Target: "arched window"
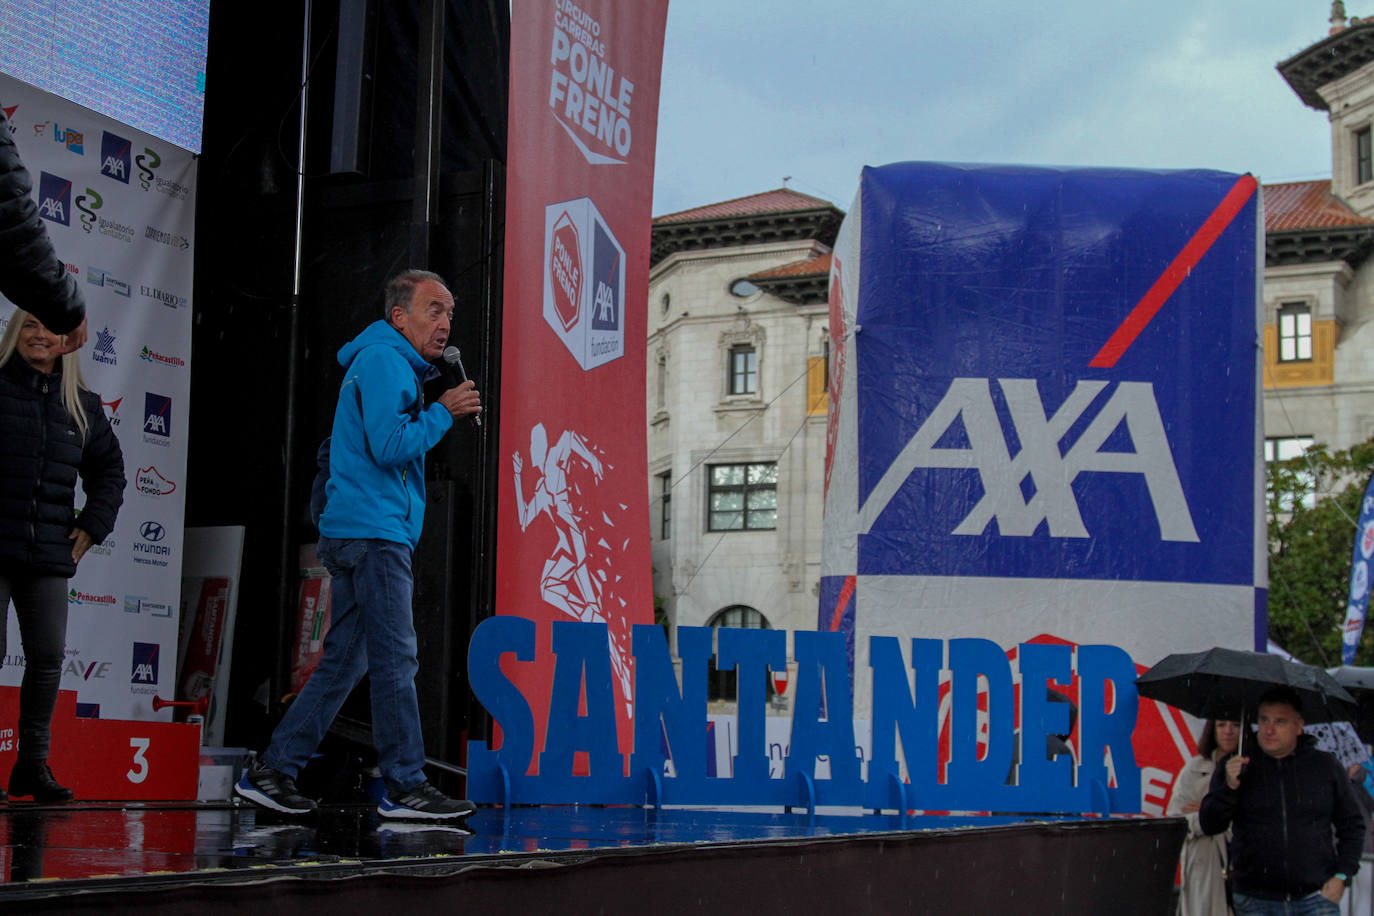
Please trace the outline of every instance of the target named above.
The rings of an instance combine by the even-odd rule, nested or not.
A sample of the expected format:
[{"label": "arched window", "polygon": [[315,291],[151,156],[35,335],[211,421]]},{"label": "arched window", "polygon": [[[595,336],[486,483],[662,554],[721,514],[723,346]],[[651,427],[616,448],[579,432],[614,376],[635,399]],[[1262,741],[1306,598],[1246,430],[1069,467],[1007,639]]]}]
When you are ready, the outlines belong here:
[{"label": "arched window", "polygon": [[[752,607],[741,605],[733,605],[720,611],[709,620],[708,626],[715,628],[722,627],[756,629],[770,629],[771,625],[761,613]],[[716,669],[714,655],[710,663],[708,679],[708,699],[713,701],[718,700],[737,700],[737,671],[733,668],[724,671]],[[771,698],[775,693],[771,678],[767,678],[767,696]]]}]

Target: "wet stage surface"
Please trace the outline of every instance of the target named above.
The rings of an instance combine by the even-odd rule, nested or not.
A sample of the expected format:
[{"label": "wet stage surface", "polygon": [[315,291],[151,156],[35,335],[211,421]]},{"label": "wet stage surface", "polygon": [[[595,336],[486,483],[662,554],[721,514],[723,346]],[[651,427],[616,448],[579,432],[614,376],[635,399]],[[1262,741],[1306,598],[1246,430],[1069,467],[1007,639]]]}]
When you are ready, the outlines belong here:
[{"label": "wet stage surface", "polygon": [[246,805],[206,804],[176,806],[99,804],[40,806],[13,803],[0,808],[0,902],[55,890],[52,882],[69,882],[72,890],[114,885],[155,885],[162,882],[229,882],[307,872],[318,877],[352,874],[379,868],[391,871],[453,869],[469,865],[515,865],[534,858],[576,862],[580,854],[604,854],[644,847],[796,839],[900,831],[997,826],[1047,818],[1012,817],[912,817],[902,823],[896,815],[811,816],[803,813],[765,813],[692,809],[605,808],[565,806],[500,808],[481,808],[460,825],[390,820],[379,816],[374,805],[327,806],[311,819],[290,819]]}]

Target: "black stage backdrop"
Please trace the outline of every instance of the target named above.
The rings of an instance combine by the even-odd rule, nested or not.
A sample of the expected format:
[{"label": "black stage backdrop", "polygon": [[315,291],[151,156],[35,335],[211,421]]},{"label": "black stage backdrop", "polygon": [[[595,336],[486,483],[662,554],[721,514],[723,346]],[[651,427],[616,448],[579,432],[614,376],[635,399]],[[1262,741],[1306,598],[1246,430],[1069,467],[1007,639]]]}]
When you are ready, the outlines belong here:
[{"label": "black stage backdrop", "polygon": [[[456,762],[470,714],[464,666],[468,633],[489,606],[490,505],[495,466],[484,458],[487,442],[496,443],[501,255],[506,119],[508,16],[505,0],[312,0],[306,88],[308,115],[298,298],[296,288],[297,163],[306,6],[237,0],[211,6],[204,145],[199,169],[192,392],[187,483],[187,526],[242,525],[247,527],[225,743],[261,749],[277,716],[294,626],[297,547],[316,538],[306,512],[316,446],[329,429],[341,371],[333,357],[339,346],[381,315],[381,287],[387,277],[406,267],[425,267],[444,275],[458,302],[452,335],[483,394],[489,415],[483,430],[457,429],[430,456],[429,475],[434,481],[424,542],[417,557],[417,624],[422,634],[420,683],[429,753]],[[367,734],[367,704],[355,697],[347,712]]]}]

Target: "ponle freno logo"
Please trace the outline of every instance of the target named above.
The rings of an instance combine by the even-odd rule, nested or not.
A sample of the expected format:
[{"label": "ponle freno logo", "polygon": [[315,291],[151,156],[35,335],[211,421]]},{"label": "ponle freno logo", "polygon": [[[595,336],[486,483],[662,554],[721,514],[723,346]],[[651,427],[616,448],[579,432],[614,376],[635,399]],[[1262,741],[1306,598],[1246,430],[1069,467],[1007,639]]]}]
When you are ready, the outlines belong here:
[{"label": "ponle freno logo", "polygon": [[623,306],[625,283],[625,254],[593,200],[585,198],[551,205],[546,210],[543,297],[543,313],[545,320],[586,372],[624,355],[624,335]]},{"label": "ponle freno logo", "polygon": [[164,477],[155,466],[151,465],[145,468],[141,467],[136,470],[136,486],[139,492],[147,496],[158,497],[169,495],[176,490],[176,483]]},{"label": "ponle freno logo", "polygon": [[633,134],[631,121],[634,83],[616,70],[615,62],[607,57],[607,35],[599,20],[580,8],[571,0],[556,0],[550,60],[552,64],[548,102],[553,116],[588,162],[593,165],[624,163],[632,148]]}]

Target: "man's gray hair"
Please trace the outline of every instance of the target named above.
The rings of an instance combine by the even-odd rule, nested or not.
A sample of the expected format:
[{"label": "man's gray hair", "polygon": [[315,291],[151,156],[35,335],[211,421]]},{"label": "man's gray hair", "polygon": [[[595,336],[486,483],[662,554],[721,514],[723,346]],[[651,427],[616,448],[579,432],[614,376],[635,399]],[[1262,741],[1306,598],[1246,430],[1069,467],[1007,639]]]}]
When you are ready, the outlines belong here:
[{"label": "man's gray hair", "polygon": [[411,306],[416,286],[425,281],[434,281],[446,287],[446,283],[440,276],[430,271],[418,269],[408,269],[390,279],[384,289],[384,320],[390,322],[394,307],[399,307],[408,312]]}]

